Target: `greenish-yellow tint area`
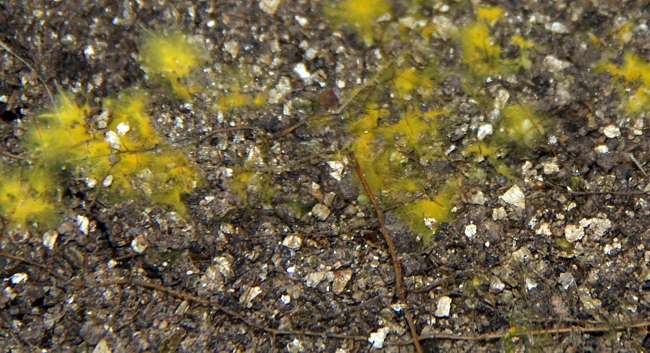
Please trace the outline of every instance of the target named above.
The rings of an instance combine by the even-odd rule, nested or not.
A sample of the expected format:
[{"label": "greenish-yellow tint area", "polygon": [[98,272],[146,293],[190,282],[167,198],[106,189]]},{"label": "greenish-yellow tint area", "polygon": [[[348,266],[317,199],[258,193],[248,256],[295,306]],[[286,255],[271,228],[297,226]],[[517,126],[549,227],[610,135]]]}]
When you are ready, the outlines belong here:
[{"label": "greenish-yellow tint area", "polygon": [[340,1],[327,1],[324,6],[324,13],[334,25],[338,26],[344,23],[357,31],[366,45],[371,45],[375,40],[375,34],[378,27],[376,20],[383,15],[391,13],[390,3],[386,0],[344,0]]},{"label": "greenish-yellow tint area", "polygon": [[488,24],[493,25],[495,23],[505,10],[505,9],[499,7],[491,6],[478,6],[476,9],[477,13],[477,17],[479,21],[484,19]]},{"label": "greenish-yellow tint area", "polygon": [[171,29],[161,32],[148,34],[143,37],[138,48],[140,56],[140,64],[144,70],[153,75],[162,76],[167,82],[171,86],[172,90],[176,95],[184,100],[189,101],[192,93],[196,92],[197,88],[187,81],[192,70],[202,64],[208,61],[208,55],[204,48],[198,43],[192,41],[184,33],[177,29]]},{"label": "greenish-yellow tint area", "polygon": [[544,127],[544,122],[538,115],[534,113],[530,107],[520,104],[515,104],[505,108],[501,112],[503,116],[503,123],[502,125],[510,140],[517,142],[518,141],[522,141],[526,144],[533,142],[543,136],[545,132]]},{"label": "greenish-yellow tint area", "polygon": [[618,66],[610,62],[602,63],[594,68],[596,72],[609,71],[615,78],[620,77],[624,78],[627,83],[634,82],[639,83],[639,87],[631,94],[621,91],[623,95],[628,97],[627,101],[624,105],[625,110],[630,113],[637,113],[641,111],[650,109],[650,63],[641,59],[634,54],[629,52],[625,53],[622,65]]},{"label": "greenish-yellow tint area", "polygon": [[30,222],[36,222],[43,226],[53,226],[58,218],[57,212],[58,206],[52,202],[51,194],[56,193],[55,176],[32,167],[27,167],[22,170],[11,169],[3,165],[2,175],[0,177],[0,213],[4,219],[8,226],[23,226]]},{"label": "greenish-yellow tint area", "polygon": [[[197,170],[191,164],[182,151],[165,144],[159,134],[152,128],[146,106],[146,94],[133,90],[127,90],[113,98],[106,98],[103,103],[103,110],[110,112],[107,128],[102,130],[89,126],[86,120],[89,110],[88,104],[77,105],[71,95],[62,92],[56,96],[55,106],[39,115],[27,129],[24,144],[29,153],[30,164],[13,166],[3,165],[3,173],[0,177],[0,209],[9,225],[24,226],[32,222],[42,225],[52,225],[57,219],[56,211],[64,207],[56,196],[65,187],[66,176],[70,176],[103,182],[108,177],[113,180],[101,190],[112,203],[129,198],[145,197],[152,204],[172,206],[179,214],[186,215],[185,207],[181,200],[181,195],[190,191],[198,185],[200,178]],[[119,146],[112,145],[103,136],[110,133],[119,138]]]}]

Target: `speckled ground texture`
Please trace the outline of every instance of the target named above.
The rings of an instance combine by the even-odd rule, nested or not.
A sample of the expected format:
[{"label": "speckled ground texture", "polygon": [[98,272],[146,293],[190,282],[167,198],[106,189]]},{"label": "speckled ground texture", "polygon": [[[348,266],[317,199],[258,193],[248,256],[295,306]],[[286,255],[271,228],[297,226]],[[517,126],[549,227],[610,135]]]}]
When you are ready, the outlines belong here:
[{"label": "speckled ground texture", "polygon": [[[364,190],[358,186],[353,166],[348,159],[337,181],[330,161],[341,160],[348,142],[343,118],[336,117],[306,125],[279,139],[264,139],[334,105],[318,93],[344,82],[343,96],[377,71],[376,58],[352,30],[334,28],[322,17],[318,2],[282,0],[275,11],[261,9],[257,1],[181,1],[6,1],[0,2],[0,40],[29,63],[53,90],[58,86],[99,103],[103,97],[125,88],[150,84],[137,62],[137,41],[147,30],[177,26],[204,42],[215,64],[259,65],[254,89],[276,88],[280,76],[291,78],[292,90],[277,102],[258,110],[239,108],[218,117],[209,107],[214,93],[199,93],[191,107],[154,93],[150,100],[154,126],[172,142],[197,139],[214,130],[234,126],[251,126],[257,130],[225,132],[187,150],[188,157],[197,164],[206,182],[184,199],[191,215],[184,220],[163,207],[152,207],[139,200],[86,210],[90,197],[72,179],[62,201],[70,206],[56,229],[60,237],[51,250],[43,245],[42,232],[6,232],[0,240],[0,352],[72,352],[365,352],[375,350],[366,338],[388,329],[382,352],[413,352],[408,328],[397,299],[393,267],[372,207],[356,200]],[[529,53],[533,66],[508,80],[486,80],[477,90],[493,93],[503,89],[525,99],[550,117],[552,144],[543,143],[525,152],[512,151],[501,157],[515,173],[510,177],[489,176],[484,184],[468,187],[455,205],[455,221],[439,226],[431,244],[421,247],[399,218],[387,211],[387,226],[395,240],[404,270],[407,301],[426,352],[641,352],[650,347],[644,320],[650,317],[649,224],[647,195],[650,181],[641,168],[649,158],[648,127],[623,120],[617,113],[618,96],[608,73],[595,73],[589,68],[604,55],[584,33],[611,34],[623,23],[634,19],[635,28],[614,60],[631,51],[646,61],[650,60],[649,8],[640,1],[557,1],[492,1],[507,11],[491,31],[496,38],[509,36],[516,28],[535,40],[538,49]],[[0,50],[2,135],[3,160],[24,153],[20,143],[24,124],[50,102],[36,74],[5,50]],[[231,187],[227,169],[251,160],[264,170],[276,192],[269,200],[251,184],[243,201]],[[439,65],[462,69],[457,42],[438,39],[415,57],[444,56]],[[447,80],[435,86],[438,99],[456,104],[468,115],[478,114],[457,81]],[[461,23],[474,16],[471,4],[451,2],[443,14],[429,6],[423,10]],[[570,87],[562,86],[543,60],[550,55],[570,63],[563,73]],[[450,155],[444,174],[462,173],[468,164],[463,155]],[[323,84],[302,80],[293,68],[303,61]],[[89,218],[92,230],[85,236],[73,221],[78,214]],[[397,54],[407,40],[394,40],[383,49],[389,56]],[[567,33],[556,33],[539,21],[564,23]],[[145,234],[146,250],[135,253],[132,239]],[[538,330],[539,335],[507,336],[508,331]],[[292,205],[297,203],[316,206],[300,215]],[[449,130],[446,147],[464,138]],[[318,48],[317,58],[305,59],[306,48]],[[225,50],[224,43],[240,43],[236,53]],[[611,327],[594,333],[580,331],[589,327]],[[401,5],[394,3],[394,21],[400,18]],[[515,206],[523,195],[526,207]]]}]

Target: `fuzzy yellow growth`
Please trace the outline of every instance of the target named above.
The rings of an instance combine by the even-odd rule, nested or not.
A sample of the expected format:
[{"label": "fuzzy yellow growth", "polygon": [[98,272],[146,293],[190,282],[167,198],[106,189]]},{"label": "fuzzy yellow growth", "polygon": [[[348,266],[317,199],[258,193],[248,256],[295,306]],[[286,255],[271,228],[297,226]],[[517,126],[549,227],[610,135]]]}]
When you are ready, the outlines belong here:
[{"label": "fuzzy yellow growth", "polygon": [[535,115],[529,107],[520,104],[517,104],[504,108],[502,111],[504,118],[503,128],[511,140],[516,141],[522,141],[525,143],[530,143],[544,135],[544,130],[543,122],[539,117]]},{"label": "fuzzy yellow growth", "polygon": [[192,70],[199,65],[206,62],[208,58],[206,51],[197,43],[191,42],[187,36],[177,29],[172,29],[165,32],[145,35],[139,46],[140,58],[140,63],[144,70],[153,75],[159,75],[166,79],[175,94],[179,97],[186,101],[191,100],[191,94],[197,90],[190,83],[186,82]]},{"label": "fuzzy yellow growth", "polygon": [[56,192],[55,187],[54,175],[49,175],[40,171],[35,171],[31,168],[25,168],[21,178],[21,171],[17,170],[4,170],[3,174],[0,178],[0,212],[7,222],[9,226],[24,226],[29,222],[36,222],[44,226],[49,226],[53,225],[57,218],[56,212],[58,207],[50,201],[48,195]]},{"label": "fuzzy yellow growth", "polygon": [[411,229],[425,235],[424,242],[427,243],[434,230],[436,229],[438,224],[452,221],[454,217],[452,211],[454,201],[459,190],[459,187],[448,183],[446,187],[432,199],[421,199],[414,202],[408,203],[401,206],[397,209],[397,213],[406,221]]},{"label": "fuzzy yellow growth", "polygon": [[391,13],[391,9],[388,1],[384,0],[344,0],[342,1],[329,1],[325,6],[325,13],[337,26],[344,22],[349,26],[357,30],[366,45],[371,45],[375,39],[375,31],[377,27],[376,19],[383,15]]},{"label": "fuzzy yellow growth", "polygon": [[[55,108],[38,116],[32,127],[27,130],[25,145],[31,153],[32,164],[19,170],[6,167],[0,181],[0,210],[12,226],[25,226],[29,221],[44,225],[52,225],[56,220],[56,211],[62,207],[56,196],[64,186],[63,169],[75,173],[75,176],[97,181],[103,184],[102,192],[113,203],[129,198],[145,198],[153,204],[171,205],[181,216],[187,214],[180,195],[191,191],[199,182],[198,171],[189,162],[183,152],[165,144],[160,135],[152,128],[146,108],[146,95],[133,90],[128,90],[114,98],[104,100],[104,112],[111,112],[107,130],[93,134],[85,119],[89,109],[87,104],[78,106],[69,94],[61,93],[57,96]],[[104,136],[113,136],[112,140]]]},{"label": "fuzzy yellow growth", "polygon": [[485,20],[492,27],[505,10],[499,7],[485,6],[480,6],[476,8],[477,14],[477,18],[480,20]]},{"label": "fuzzy yellow growth", "polygon": [[[634,53],[625,53],[623,63],[620,67],[610,62],[605,63],[600,65],[595,68],[596,72],[608,71],[614,76],[620,76],[624,78],[627,83],[635,81],[641,84],[633,94],[629,95],[625,106],[625,110],[631,113],[637,113],[643,110],[650,109],[650,63],[638,58]],[[627,95],[626,91],[621,94]]]}]

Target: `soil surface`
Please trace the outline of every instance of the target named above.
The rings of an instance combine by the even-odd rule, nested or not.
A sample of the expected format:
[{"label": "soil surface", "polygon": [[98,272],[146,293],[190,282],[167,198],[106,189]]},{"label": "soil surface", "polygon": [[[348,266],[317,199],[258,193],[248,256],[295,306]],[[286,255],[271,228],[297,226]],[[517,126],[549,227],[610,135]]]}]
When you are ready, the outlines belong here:
[{"label": "soil surface", "polygon": [[[502,45],[501,60],[521,58],[523,48],[506,44],[515,32],[536,44],[526,51],[532,66],[507,75],[485,78],[470,88],[458,76],[448,75],[430,88],[436,100],[425,104],[454,106],[437,142],[447,156],[424,166],[433,191],[448,179],[466,179],[453,203],[453,221],[439,224],[427,243],[398,216],[382,191],[377,196],[402,269],[405,300],[400,300],[395,267],[376,215],[348,153],[354,139],[347,126],[372,98],[394,112],[404,107],[385,87],[384,67],[408,62],[416,66],[438,57],[439,72],[468,72],[458,40],[445,38],[444,24],[462,27],[475,21],[480,0],[416,5],[392,2],[392,16],[380,24],[407,23],[410,6],[439,24],[439,31],[424,39],[416,33],[370,45],[353,28],[328,22],[318,1],[239,1],[198,2],[194,1],[4,1],[0,5],[1,128],[3,164],[19,165],[28,153],[21,143],[30,118],[52,103],[46,89],[72,92],[78,100],[100,106],[103,99],[127,88],[148,89],[152,125],[175,146],[183,146],[205,181],[183,199],[189,212],[185,218],[168,208],[136,199],[112,205],[70,177],[60,199],[67,207],[56,229],[4,229],[0,241],[0,351],[13,352],[322,352],[416,352],[406,314],[412,318],[423,352],[640,352],[650,350],[650,268],[649,178],[644,170],[650,151],[645,112],[625,113],[622,104],[643,82],[617,81],[593,68],[604,59],[622,65],[626,52],[650,62],[649,7],[638,1],[493,1],[484,4],[506,10],[490,28],[490,36]],[[140,68],[137,43],[147,32],[175,27],[205,45],[212,59],[209,75],[200,70],[191,78],[205,86],[189,103],[175,99]],[[475,119],[489,116],[473,97],[496,97],[507,91],[509,102],[524,101],[544,117],[543,138],[523,149],[516,141],[504,145],[496,159],[458,152],[476,138]],[[241,94],[265,92],[271,97],[263,107],[240,107],[217,113],[212,107],[219,95],[229,90],[234,76]],[[252,177],[235,181],[232,174],[251,167]],[[86,231],[79,226],[78,215],[89,219]],[[311,76],[303,77],[302,63]],[[289,82],[289,91],[277,94]],[[481,171],[480,183],[472,174]]]}]

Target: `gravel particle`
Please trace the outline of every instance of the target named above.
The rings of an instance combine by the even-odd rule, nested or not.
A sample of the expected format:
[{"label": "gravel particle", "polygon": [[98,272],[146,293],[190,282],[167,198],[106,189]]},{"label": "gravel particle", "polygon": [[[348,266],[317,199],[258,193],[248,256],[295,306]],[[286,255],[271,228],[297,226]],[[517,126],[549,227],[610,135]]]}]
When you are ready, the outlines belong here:
[{"label": "gravel particle", "polygon": [[578,225],[569,224],[565,226],[564,230],[565,238],[570,242],[575,242],[581,240],[584,236],[584,229],[583,227]]},{"label": "gravel particle", "polygon": [[517,207],[521,209],[525,209],[525,196],[524,194],[518,185],[513,185],[509,190],[499,197],[507,203]]},{"label": "gravel particle", "polygon": [[559,277],[558,282],[564,289],[564,290],[568,290],[570,286],[575,284],[575,280],[572,274],[571,273],[565,272],[566,273],[561,273]]},{"label": "gravel particle", "polygon": [[476,235],[477,231],[477,226],[474,224],[470,224],[465,227],[465,234],[468,239],[471,239]]},{"label": "gravel particle", "polygon": [[544,59],[544,64],[548,70],[548,71],[553,72],[557,72],[567,68],[571,65],[570,62],[560,60],[555,57],[551,55],[547,55]]},{"label": "gravel particle", "polygon": [[279,5],[281,1],[282,0],[261,0],[259,4],[259,8],[266,13],[271,16],[275,14]]},{"label": "gravel particle", "polygon": [[143,235],[139,235],[132,240],[131,245],[132,249],[137,253],[142,253],[146,250],[148,246],[148,242],[147,241]]},{"label": "gravel particle", "polygon": [[291,234],[293,235],[289,235],[283,240],[282,245],[288,248],[295,250],[299,250],[301,247],[302,243],[302,239],[300,236]]},{"label": "gravel particle", "polygon": [[555,33],[562,34],[567,32],[567,26],[559,22],[553,22],[551,23],[547,23],[545,26],[546,29],[550,31]]},{"label": "gravel particle", "polygon": [[43,246],[44,246],[50,250],[53,250],[54,247],[58,238],[59,233],[55,230],[51,230],[46,232],[43,234],[43,242],[42,240]]},{"label": "gravel particle", "polygon": [[450,312],[451,308],[452,299],[448,296],[444,296],[439,299],[439,300],[437,304],[436,310],[434,314],[435,316],[440,318],[443,317],[449,317]]},{"label": "gravel particle", "polygon": [[323,204],[318,204],[314,206],[312,210],[312,214],[318,219],[322,221],[324,221],[328,218],[331,213],[330,209],[325,205]]},{"label": "gravel particle", "polygon": [[616,138],[621,136],[620,129],[614,125],[608,125],[603,129],[603,133],[606,137],[611,138]]},{"label": "gravel particle", "polygon": [[352,276],[352,269],[344,269],[335,272],[334,275],[332,290],[336,295],[342,293],[350,280]]}]

